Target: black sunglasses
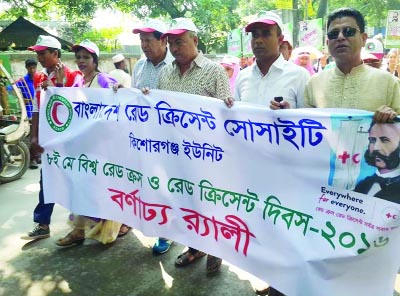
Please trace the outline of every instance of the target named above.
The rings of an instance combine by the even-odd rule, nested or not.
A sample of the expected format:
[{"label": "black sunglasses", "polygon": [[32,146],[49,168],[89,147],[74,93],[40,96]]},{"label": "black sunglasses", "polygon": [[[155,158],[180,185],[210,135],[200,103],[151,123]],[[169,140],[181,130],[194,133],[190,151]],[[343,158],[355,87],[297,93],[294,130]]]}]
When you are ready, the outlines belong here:
[{"label": "black sunglasses", "polygon": [[345,27],[340,30],[333,30],[327,33],[327,36],[329,40],[333,40],[337,39],[341,31],[345,38],[351,37],[355,35],[357,31],[361,31],[359,29],[351,27]]}]

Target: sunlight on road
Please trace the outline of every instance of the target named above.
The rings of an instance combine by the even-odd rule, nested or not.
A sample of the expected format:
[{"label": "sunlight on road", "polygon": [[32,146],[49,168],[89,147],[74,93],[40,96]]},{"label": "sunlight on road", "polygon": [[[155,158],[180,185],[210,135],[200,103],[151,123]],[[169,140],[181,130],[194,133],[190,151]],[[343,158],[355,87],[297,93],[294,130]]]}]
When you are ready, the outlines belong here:
[{"label": "sunlight on road", "polygon": [[[249,281],[253,289],[262,289],[267,288],[268,284],[247,272],[228,262],[224,260],[222,264],[229,267],[229,271],[235,273],[239,279],[245,281]],[[156,239],[155,237],[147,237],[143,235],[143,233],[137,230],[133,229],[132,232],[141,243],[145,247],[152,248]],[[165,270],[163,264],[159,262],[163,279],[167,288],[172,288],[174,278],[169,275]],[[181,251],[184,252],[187,248]]]},{"label": "sunlight on road", "polygon": [[[26,296],[45,296],[56,290],[58,290],[66,294],[72,292],[67,282],[60,276],[55,277],[48,275],[39,280],[32,280],[32,276],[30,273],[22,271],[17,271],[9,262],[20,255],[22,247],[27,243],[20,239],[19,235],[11,235],[2,238],[0,246],[0,259],[1,257],[0,272],[3,278],[12,277],[18,282],[19,290],[26,290]],[[16,214],[0,227],[4,228],[13,225],[13,219],[21,215]],[[38,249],[37,252],[42,254],[50,252],[48,249]],[[0,294],[2,294],[0,288]]]},{"label": "sunlight on road", "polygon": [[21,254],[21,247],[27,242],[21,241],[18,235],[8,235],[10,236],[6,236],[1,239],[0,248],[0,256],[2,264],[0,270],[3,270],[5,276],[8,276],[15,272],[14,268],[10,265],[5,262],[10,261],[16,257]]},{"label": "sunlight on road", "polygon": [[16,225],[18,220],[25,216],[30,215],[31,215],[31,212],[27,211],[23,210],[25,211],[20,211],[14,214],[0,226],[1,229],[12,229]]},{"label": "sunlight on road", "polygon": [[165,270],[163,265],[161,261],[159,263],[160,265],[162,277],[164,281],[166,286],[168,289],[172,288],[173,284],[173,282],[174,278],[169,275]]},{"label": "sunlight on road", "polygon": [[61,290],[61,292],[67,294],[67,293],[71,293],[73,291],[69,288],[69,284],[64,280],[60,277],[53,278],[55,277],[49,275],[45,276],[42,280],[34,281],[28,289],[26,295],[29,296],[43,296],[48,295],[52,292],[56,290]]},{"label": "sunlight on road", "polygon": [[152,237],[147,237],[143,235],[143,233],[138,230],[134,229],[132,229],[133,234],[136,236],[136,237],[141,243],[144,247],[150,248],[154,245],[156,238]]},{"label": "sunlight on road", "polygon": [[39,183],[35,182],[37,183],[32,183],[25,186],[24,190],[30,193],[37,192],[39,192],[40,188],[40,187]]},{"label": "sunlight on road", "polygon": [[249,281],[253,289],[259,289],[261,290],[269,286],[268,285],[268,284],[260,279],[249,273],[241,269],[240,268],[225,261],[223,261],[223,264],[229,266],[229,271],[235,273],[240,280],[245,281]]},{"label": "sunlight on road", "polygon": [[400,294],[400,275],[399,273],[396,277],[395,288],[394,287],[395,293],[397,293],[399,296]]}]

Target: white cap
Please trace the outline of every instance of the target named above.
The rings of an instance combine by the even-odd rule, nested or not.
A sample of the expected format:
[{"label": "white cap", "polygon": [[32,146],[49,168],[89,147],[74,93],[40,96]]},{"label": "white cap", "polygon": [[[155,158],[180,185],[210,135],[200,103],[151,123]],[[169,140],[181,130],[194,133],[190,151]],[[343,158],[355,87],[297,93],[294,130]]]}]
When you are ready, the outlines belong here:
[{"label": "white cap", "polygon": [[233,67],[235,63],[236,64],[239,65],[239,58],[238,58],[234,56],[224,56],[221,62],[219,63],[222,65],[227,65],[231,67]]},{"label": "white cap", "polygon": [[118,54],[114,56],[113,55],[112,60],[114,64],[122,61],[125,60],[125,56],[124,58],[123,54]]},{"label": "white cap", "polygon": [[161,20],[155,19],[146,19],[142,26],[143,27],[133,29],[133,31],[131,31],[135,34],[142,33],[151,33],[156,32],[165,33],[167,29],[165,24]]},{"label": "white cap", "polygon": [[261,23],[262,24],[273,25],[277,24],[280,29],[283,29],[283,23],[281,17],[275,13],[271,11],[260,11],[257,16],[257,18],[246,26],[245,29],[246,32],[251,32],[255,24]]},{"label": "white cap", "polygon": [[41,51],[46,49],[49,48],[61,49],[61,44],[55,37],[44,35],[39,35],[39,36],[35,45],[27,48],[29,49],[27,50],[34,51]]},{"label": "white cap", "polygon": [[364,61],[371,60],[376,61],[374,60],[379,61],[379,59],[374,55],[368,52],[363,48],[362,47],[361,54],[361,59]]},{"label": "white cap", "polygon": [[383,45],[381,41],[377,39],[367,39],[364,48],[366,52],[367,53],[371,54],[377,58],[375,59],[382,60],[384,56],[384,52]]},{"label": "white cap", "polygon": [[188,31],[192,31],[196,33],[198,32],[198,30],[194,23],[193,23],[191,19],[187,18],[177,18],[171,20],[169,29],[161,36],[161,38],[165,38],[169,35],[179,35],[184,33]]},{"label": "white cap", "polygon": [[97,55],[98,58],[99,56],[99,50],[98,46],[94,43],[87,39],[84,39],[80,44],[74,45],[71,47],[72,51],[77,52],[80,48],[84,48],[91,53],[93,53]]},{"label": "white cap", "polygon": [[285,42],[287,42],[292,49],[293,47],[293,43],[292,38],[290,33],[288,32],[283,31],[282,33],[284,37],[282,43]]}]

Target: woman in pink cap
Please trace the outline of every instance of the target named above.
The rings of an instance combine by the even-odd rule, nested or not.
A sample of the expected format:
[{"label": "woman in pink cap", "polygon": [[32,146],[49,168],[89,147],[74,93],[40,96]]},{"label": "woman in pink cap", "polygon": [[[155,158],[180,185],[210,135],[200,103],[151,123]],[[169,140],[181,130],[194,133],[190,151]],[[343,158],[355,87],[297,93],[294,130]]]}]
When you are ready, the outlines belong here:
[{"label": "woman in pink cap", "polygon": [[220,65],[224,67],[226,71],[229,78],[230,83],[230,87],[232,95],[234,94],[235,88],[235,81],[238,74],[240,70],[239,59],[234,57],[225,56],[221,62],[220,61]]},{"label": "woman in pink cap", "polygon": [[98,68],[99,60],[99,49],[96,44],[86,39],[79,44],[72,47],[72,51],[75,52],[75,56],[77,65],[79,69],[83,75],[83,79],[75,83],[74,87],[89,87],[114,88],[118,88],[118,82],[108,74],[103,72],[100,72]]},{"label": "woman in pink cap", "polygon": [[314,75],[316,73],[314,69],[313,68],[311,60],[311,54],[307,52],[302,52],[298,54],[294,61],[295,64],[305,68],[310,74],[310,75]]},{"label": "woman in pink cap", "polygon": [[[114,242],[118,236],[124,235],[129,231],[129,227],[118,222],[97,218],[78,215],[71,213],[69,217],[69,223],[74,229],[63,238],[57,240],[56,244],[59,246],[66,246],[83,243],[86,238],[90,238],[95,239],[104,244]],[[103,73],[98,70],[98,64],[99,50],[96,44],[88,40],[84,40],[78,45],[74,45],[71,50],[75,52],[76,64],[84,76],[72,86],[75,87],[82,87],[113,88],[116,90],[118,87],[118,82],[106,73]]]}]

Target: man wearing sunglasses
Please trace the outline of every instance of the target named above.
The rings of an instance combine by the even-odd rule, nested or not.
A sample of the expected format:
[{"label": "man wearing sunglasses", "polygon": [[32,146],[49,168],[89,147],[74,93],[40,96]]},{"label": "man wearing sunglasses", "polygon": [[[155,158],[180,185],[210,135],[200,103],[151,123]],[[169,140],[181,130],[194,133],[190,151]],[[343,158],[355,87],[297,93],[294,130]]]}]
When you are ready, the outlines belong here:
[{"label": "man wearing sunglasses", "polygon": [[351,8],[341,8],[329,14],[327,25],[327,43],[330,54],[335,58],[336,66],[328,70],[323,71],[312,77],[307,84],[305,94],[305,107],[328,108],[348,108],[365,110],[375,112],[374,117],[374,121],[383,123],[392,121],[400,111],[400,91],[399,80],[384,71],[365,65],[361,58],[361,50],[365,45],[367,38],[365,31],[365,22],[363,17],[359,11]]}]

